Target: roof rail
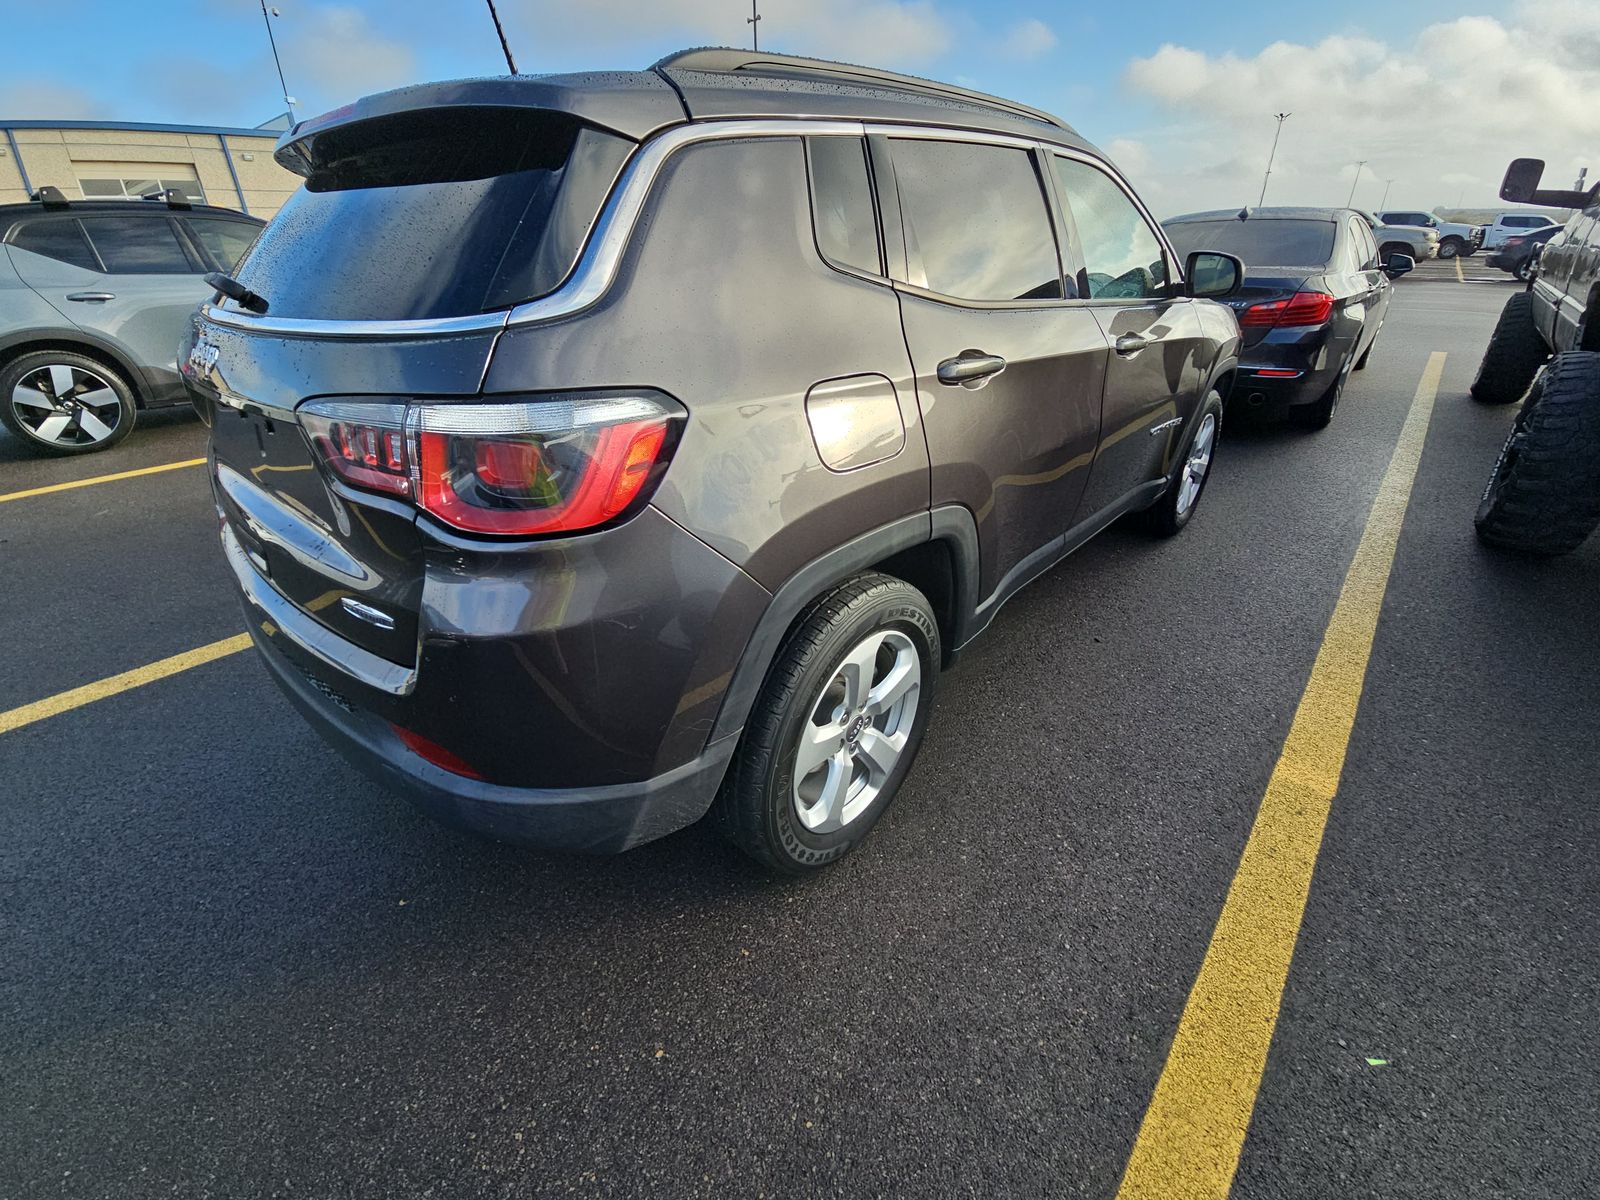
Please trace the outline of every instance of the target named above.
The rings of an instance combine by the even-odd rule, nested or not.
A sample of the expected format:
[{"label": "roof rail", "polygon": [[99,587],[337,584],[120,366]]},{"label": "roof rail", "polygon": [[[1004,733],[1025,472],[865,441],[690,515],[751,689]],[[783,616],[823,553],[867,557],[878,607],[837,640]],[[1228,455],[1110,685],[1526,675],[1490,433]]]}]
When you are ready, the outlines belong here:
[{"label": "roof rail", "polygon": [[773,77],[831,78],[840,81],[875,85],[938,96],[994,109],[1075,133],[1073,129],[1059,118],[1047,112],[988,94],[937,81],[874,68],[814,58],[754,52],[728,48],[709,47],[683,50],[665,57],[652,65],[651,70],[679,69],[713,73],[747,73]]}]

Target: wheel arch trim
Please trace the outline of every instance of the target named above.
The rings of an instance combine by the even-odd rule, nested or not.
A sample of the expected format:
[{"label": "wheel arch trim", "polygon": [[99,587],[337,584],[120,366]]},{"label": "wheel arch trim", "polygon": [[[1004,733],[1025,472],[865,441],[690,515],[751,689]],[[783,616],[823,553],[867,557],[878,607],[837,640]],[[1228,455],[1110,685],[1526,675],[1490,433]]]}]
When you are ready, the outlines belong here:
[{"label": "wheel arch trim", "polygon": [[148,403],[150,388],[143,371],[126,352],[108,339],[75,327],[37,327],[0,336],[0,363],[8,362],[14,358],[31,352],[58,349],[106,360],[109,366],[119,372],[132,390],[136,409],[144,409]]}]

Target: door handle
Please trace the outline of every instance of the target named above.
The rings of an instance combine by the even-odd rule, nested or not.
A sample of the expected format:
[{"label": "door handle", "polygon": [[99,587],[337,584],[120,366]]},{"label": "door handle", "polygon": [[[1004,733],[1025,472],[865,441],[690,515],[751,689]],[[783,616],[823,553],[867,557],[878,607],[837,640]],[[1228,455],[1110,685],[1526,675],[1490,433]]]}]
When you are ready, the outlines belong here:
[{"label": "door handle", "polygon": [[1005,358],[969,348],[957,356],[940,362],[936,369],[937,378],[943,384],[963,387],[973,390],[979,389],[1004,370],[1007,364]]},{"label": "door handle", "polygon": [[69,294],[65,298],[70,301],[85,302],[102,302],[116,299],[115,294],[107,292],[78,292]]},{"label": "door handle", "polygon": [[1119,355],[1130,356],[1144,349],[1150,344],[1150,340],[1142,335],[1130,333],[1118,337],[1114,345],[1115,350]]}]

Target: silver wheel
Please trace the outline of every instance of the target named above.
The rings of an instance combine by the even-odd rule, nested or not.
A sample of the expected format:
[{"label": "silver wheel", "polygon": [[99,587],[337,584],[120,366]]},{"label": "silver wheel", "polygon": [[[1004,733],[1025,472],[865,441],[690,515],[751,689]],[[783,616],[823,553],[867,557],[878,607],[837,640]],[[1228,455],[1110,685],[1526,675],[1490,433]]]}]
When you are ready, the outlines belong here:
[{"label": "silver wheel", "polygon": [[40,442],[67,448],[95,446],[112,438],[123,420],[122,400],[106,379],[93,371],[79,366],[57,363],[42,366],[28,372],[14,385],[10,399],[13,414],[23,429]]},{"label": "silver wheel", "polygon": [[1207,413],[1200,425],[1183,466],[1176,506],[1177,514],[1181,517],[1191,509],[1198,498],[1208,472],[1214,449],[1217,421],[1214,413]]},{"label": "silver wheel", "polygon": [[1458,256],[1460,249],[1460,243],[1453,240],[1447,240],[1441,243],[1438,252],[1438,256],[1443,259],[1453,259]]},{"label": "silver wheel", "polygon": [[922,683],[922,662],[915,645],[908,635],[893,629],[875,631],[849,650],[810,708],[796,751],[793,776],[793,803],[799,823],[812,834],[824,834],[843,828],[865,812],[880,795],[906,749],[918,708]]}]

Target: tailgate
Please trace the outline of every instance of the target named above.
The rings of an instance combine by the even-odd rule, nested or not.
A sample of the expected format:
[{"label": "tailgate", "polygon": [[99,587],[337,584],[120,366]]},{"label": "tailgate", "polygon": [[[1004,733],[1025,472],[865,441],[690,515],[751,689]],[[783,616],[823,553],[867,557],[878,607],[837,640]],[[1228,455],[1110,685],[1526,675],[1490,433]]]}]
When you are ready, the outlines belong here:
[{"label": "tailgate", "polygon": [[477,390],[493,343],[494,332],[447,338],[372,341],[294,338],[238,330],[200,318],[196,322],[198,345],[185,349],[187,378],[197,405],[211,426],[213,484],[221,515],[259,574],[293,605],[341,637],[389,661],[413,667],[417,653],[417,621],[424,571],[421,543],[410,506],[395,499],[364,493],[336,482],[320,461],[294,412],[306,399],[331,395],[352,403],[388,404],[414,396],[471,394]]}]

